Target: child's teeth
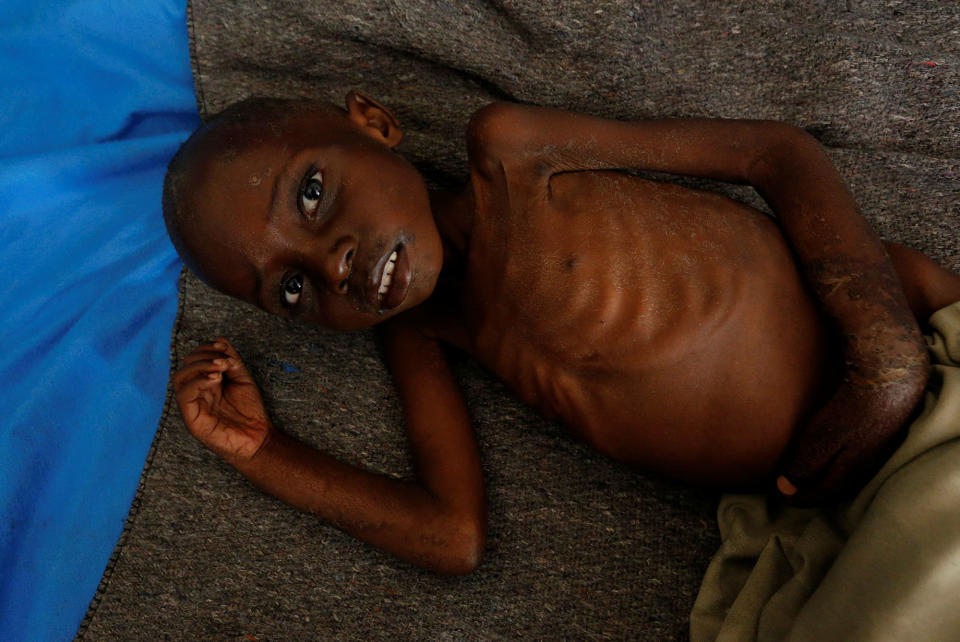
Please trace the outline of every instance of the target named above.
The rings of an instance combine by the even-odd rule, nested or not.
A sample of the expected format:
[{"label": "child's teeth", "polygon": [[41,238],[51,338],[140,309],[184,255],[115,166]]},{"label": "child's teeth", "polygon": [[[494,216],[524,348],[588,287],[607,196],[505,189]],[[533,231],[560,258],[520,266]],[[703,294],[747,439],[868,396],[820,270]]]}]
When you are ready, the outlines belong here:
[{"label": "child's teeth", "polygon": [[395,269],[395,263],[397,259],[397,252],[395,251],[391,253],[385,266],[380,286],[378,290],[378,296],[381,300],[386,292],[387,292],[392,281],[392,274]]}]

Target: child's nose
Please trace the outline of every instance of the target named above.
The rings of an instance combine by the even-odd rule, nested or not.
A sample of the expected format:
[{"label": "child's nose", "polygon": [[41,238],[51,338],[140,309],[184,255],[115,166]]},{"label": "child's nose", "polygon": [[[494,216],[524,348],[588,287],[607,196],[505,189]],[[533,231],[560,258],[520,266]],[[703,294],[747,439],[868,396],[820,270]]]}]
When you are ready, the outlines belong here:
[{"label": "child's nose", "polygon": [[352,264],[356,249],[356,241],[350,237],[342,237],[334,243],[324,260],[323,268],[325,278],[332,291],[341,294],[346,294],[348,290],[348,279],[352,271]]}]

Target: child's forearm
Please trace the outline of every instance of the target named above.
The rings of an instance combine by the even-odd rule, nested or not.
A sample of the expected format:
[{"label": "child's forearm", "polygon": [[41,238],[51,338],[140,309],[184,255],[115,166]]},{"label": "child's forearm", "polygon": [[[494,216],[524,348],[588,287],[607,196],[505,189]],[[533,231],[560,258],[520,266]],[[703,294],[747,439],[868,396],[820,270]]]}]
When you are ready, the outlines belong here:
[{"label": "child's forearm", "polygon": [[237,468],[256,485],[293,506],[312,513],[360,539],[413,563],[440,572],[458,574],[470,572],[478,564],[485,542],[485,503],[479,455],[466,409],[439,348],[416,332],[399,330],[388,344],[388,356],[394,361],[407,416],[407,433],[417,468],[417,482],[405,482],[358,469],[319,452],[271,427],[258,389],[235,348],[224,338],[201,345],[184,358],[184,367],[172,378],[178,404],[191,435]]},{"label": "child's forearm", "polygon": [[813,138],[796,129],[770,144],[751,170],[751,182],[774,210],[807,280],[828,313],[837,323],[847,340],[847,360],[857,384],[871,389],[899,382],[910,382],[909,386],[923,389],[928,366],[926,346],[883,243],[857,211],[855,202],[824,151]]},{"label": "child's forearm", "polygon": [[442,573],[462,574],[471,572],[479,562],[484,544],[485,516],[474,511],[463,510],[439,499],[418,483],[403,481],[365,471],[339,461],[316,450],[275,429],[260,451],[250,460],[230,462],[256,486],[293,506],[311,513],[353,536],[416,565]]},{"label": "child's forearm", "polygon": [[783,127],[772,129],[773,135],[749,169],[749,181],[772,207],[803,275],[844,341],[845,376],[835,395],[798,433],[784,461],[778,487],[784,494],[795,495],[798,484],[808,499],[817,499],[819,494],[842,489],[862,480],[878,463],[889,444],[906,423],[922,397],[929,373],[929,359],[926,345],[886,248],[857,210],[854,199],[819,143],[800,129]]}]

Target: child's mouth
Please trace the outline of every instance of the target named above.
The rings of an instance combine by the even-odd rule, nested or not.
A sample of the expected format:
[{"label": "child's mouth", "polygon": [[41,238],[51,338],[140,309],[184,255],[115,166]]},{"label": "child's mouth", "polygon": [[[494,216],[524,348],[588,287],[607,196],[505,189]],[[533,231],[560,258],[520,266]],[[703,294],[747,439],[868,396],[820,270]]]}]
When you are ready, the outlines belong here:
[{"label": "child's mouth", "polygon": [[395,249],[388,258],[383,270],[378,291],[378,300],[382,301],[384,296],[389,290],[392,280],[392,275],[395,269],[395,265],[398,255],[398,253]]},{"label": "child's mouth", "polygon": [[377,306],[380,312],[395,308],[402,303],[405,298],[411,275],[409,261],[404,244],[398,244],[395,248],[384,260],[376,295]]}]

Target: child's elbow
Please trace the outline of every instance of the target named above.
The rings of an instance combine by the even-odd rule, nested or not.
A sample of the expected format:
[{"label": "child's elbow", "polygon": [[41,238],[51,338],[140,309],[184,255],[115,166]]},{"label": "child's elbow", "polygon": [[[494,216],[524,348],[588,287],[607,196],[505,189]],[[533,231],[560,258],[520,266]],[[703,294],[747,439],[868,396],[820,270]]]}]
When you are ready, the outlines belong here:
[{"label": "child's elbow", "polygon": [[486,545],[486,526],[485,519],[471,516],[458,518],[444,529],[447,531],[435,539],[437,546],[434,552],[434,558],[430,564],[431,570],[447,575],[464,576],[473,573],[480,565]]},{"label": "child's elbow", "polygon": [[768,187],[770,182],[790,179],[800,168],[829,161],[822,146],[816,138],[803,128],[782,122],[772,121],[763,121],[758,131],[761,135],[754,154],[749,157],[746,174],[747,181],[758,187]]},{"label": "child's elbow", "polygon": [[474,522],[462,525],[451,548],[447,566],[444,572],[451,575],[463,576],[471,574],[480,566],[486,545],[486,527],[485,523]]}]

